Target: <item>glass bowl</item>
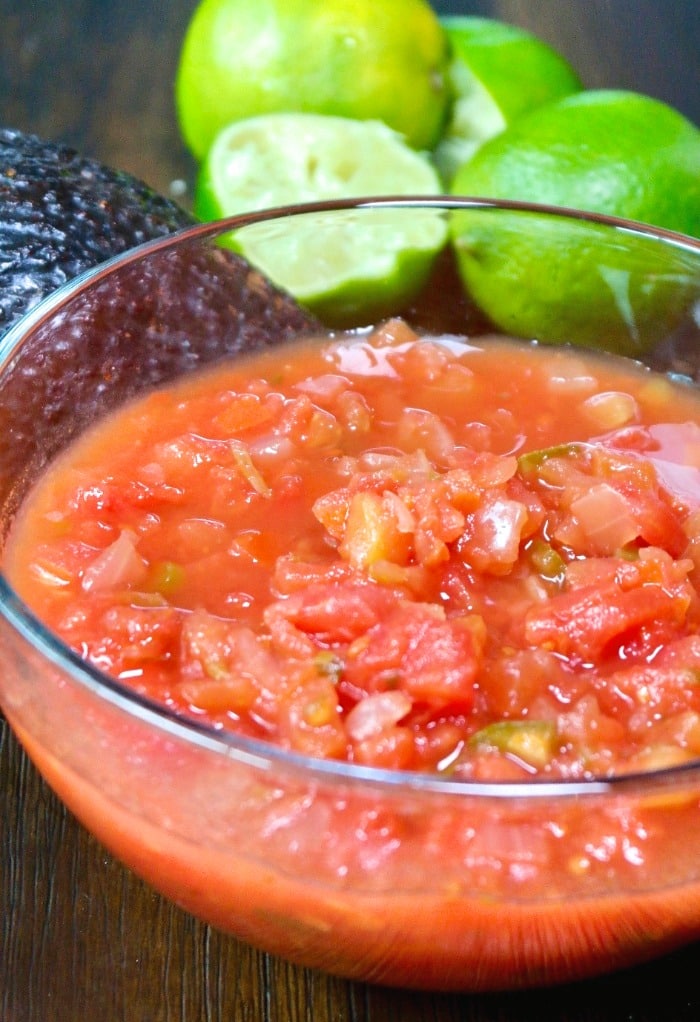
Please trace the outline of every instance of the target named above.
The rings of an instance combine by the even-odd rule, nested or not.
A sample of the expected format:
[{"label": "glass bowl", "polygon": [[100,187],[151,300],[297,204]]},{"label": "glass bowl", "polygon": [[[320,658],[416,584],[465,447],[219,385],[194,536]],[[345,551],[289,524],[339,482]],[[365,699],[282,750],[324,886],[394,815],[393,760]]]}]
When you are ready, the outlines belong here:
[{"label": "glass bowl", "polygon": [[[386,770],[310,758],[183,718],[88,665],[39,622],[2,576],[0,580],[0,702],[10,724],[39,771],[75,815],[115,856],[178,905],[236,937],[294,962],[358,980],[427,989],[468,991],[525,987],[581,978],[642,961],[700,937],[700,761],[638,774],[556,781],[475,782],[430,774]],[[448,233],[489,241],[474,280],[476,294],[493,273],[512,300],[539,288],[546,344],[580,344],[611,348],[692,381],[699,357],[700,242],[632,223],[569,211],[486,200],[378,198],[278,210],[199,227],[144,245],[78,278],[43,302],[6,334],[0,347],[0,503],[4,540],[30,486],[48,463],[92,422],[144,391],[218,361],[319,328],[365,328],[369,318],[401,314],[418,332],[479,336],[518,329],[465,291]],[[284,249],[289,266],[339,246],[357,264],[360,285],[341,283],[332,296],[310,294],[311,317],[269,287],[257,271],[242,272],[228,245],[239,245],[243,228],[261,232],[247,252],[285,243],[303,220],[305,242]],[[367,247],[392,256],[368,281],[363,278]],[[586,254],[574,275],[562,271],[573,248]]]}]

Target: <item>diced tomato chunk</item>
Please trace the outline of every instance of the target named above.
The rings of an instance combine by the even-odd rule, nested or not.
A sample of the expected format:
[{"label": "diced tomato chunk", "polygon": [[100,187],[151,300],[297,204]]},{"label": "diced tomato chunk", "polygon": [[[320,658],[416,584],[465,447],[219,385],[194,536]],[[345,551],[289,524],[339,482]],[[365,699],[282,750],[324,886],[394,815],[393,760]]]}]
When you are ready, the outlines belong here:
[{"label": "diced tomato chunk", "polygon": [[[5,549],[3,569],[23,600],[81,656],[181,713],[306,754],[390,769],[449,771],[462,778],[576,777],[684,761],[700,751],[700,403],[693,393],[624,364],[491,339],[481,345],[450,338],[419,338],[404,320],[392,320],[371,333],[329,336],[215,369],[142,399],[99,424],[51,466],[18,515]],[[482,832],[476,851],[465,838],[464,855],[492,856]]]},{"label": "diced tomato chunk", "polygon": [[611,644],[640,626],[659,619],[667,619],[679,626],[683,623],[689,601],[680,594],[670,594],[660,585],[652,584],[633,589],[625,590],[613,582],[603,586],[590,586],[557,594],[546,604],[536,606],[528,612],[525,622],[525,638],[532,645],[545,647],[567,656],[574,656],[585,660],[596,659],[608,649]]},{"label": "diced tomato chunk", "polygon": [[354,744],[352,758],[357,764],[391,770],[406,769],[413,765],[415,753],[413,733],[406,727],[393,726],[366,738]]},{"label": "diced tomato chunk", "polygon": [[361,692],[375,692],[398,688],[406,692],[416,701],[430,703],[456,702],[468,709],[474,702],[474,686],[481,655],[478,639],[474,631],[460,619],[446,619],[434,605],[403,603],[392,608],[386,616],[369,630],[357,648],[350,648],[343,672],[343,684]]},{"label": "diced tomato chunk", "polygon": [[326,759],[347,758],[348,742],[340,711],[337,694],[333,685],[328,679],[316,677],[303,679],[301,684],[283,697],[279,709],[277,724],[279,737],[296,751],[308,756]]},{"label": "diced tomato chunk", "polygon": [[321,583],[311,585],[306,589],[292,594],[288,599],[271,604],[266,613],[266,621],[273,634],[277,622],[286,621],[302,634],[313,637],[318,643],[326,645],[351,641],[371,629],[389,609],[393,602],[392,591],[371,584],[352,582],[345,584]]}]

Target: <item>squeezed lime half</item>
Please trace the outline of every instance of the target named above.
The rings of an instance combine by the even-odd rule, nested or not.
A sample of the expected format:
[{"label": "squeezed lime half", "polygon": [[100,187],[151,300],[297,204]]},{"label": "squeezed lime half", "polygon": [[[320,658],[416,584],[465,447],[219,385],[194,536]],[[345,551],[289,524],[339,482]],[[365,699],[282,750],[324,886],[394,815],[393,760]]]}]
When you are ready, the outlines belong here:
[{"label": "squeezed lime half", "polygon": [[[271,114],[233,123],[219,133],[201,169],[195,195],[195,211],[200,218],[209,219],[306,202],[380,195],[439,195],[441,188],[439,176],[427,157],[411,149],[399,135],[381,123],[309,114]],[[435,257],[446,241],[447,227],[443,212],[419,208],[410,213],[386,209],[354,211],[331,215],[311,214],[244,227],[227,241],[270,278],[331,325],[370,323],[398,312],[415,295],[427,279]]]},{"label": "squeezed lime half", "polygon": [[482,143],[498,134],[522,115],[544,104],[581,90],[583,85],[577,72],[565,57],[537,36],[517,26],[493,19],[466,15],[448,15],[440,18],[448,40],[450,56],[448,75],[454,97],[450,116],[444,135],[435,150],[435,162],[446,183],[450,182],[461,165],[468,161]]}]

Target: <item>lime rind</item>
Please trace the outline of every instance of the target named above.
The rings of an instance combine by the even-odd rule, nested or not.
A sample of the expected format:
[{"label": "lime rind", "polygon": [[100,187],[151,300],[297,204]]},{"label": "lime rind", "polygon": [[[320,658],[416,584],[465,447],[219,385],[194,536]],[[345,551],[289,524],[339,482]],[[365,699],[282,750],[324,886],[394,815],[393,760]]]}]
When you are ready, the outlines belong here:
[{"label": "lime rind", "polygon": [[693,253],[627,232],[617,237],[606,226],[583,221],[538,217],[536,221],[525,211],[488,211],[471,210],[454,212],[449,226],[462,281],[469,295],[502,333],[547,344],[569,344],[636,358],[642,357],[659,345],[690,316],[700,299],[700,287]]},{"label": "lime rind", "polygon": [[[629,232],[606,232],[620,240],[617,244],[605,243],[606,229],[596,230],[592,224],[533,221],[503,210],[487,222],[472,212],[456,215],[452,226],[461,277],[475,302],[500,330],[519,336],[585,345],[641,358],[688,316],[700,289],[696,275],[671,246],[645,242]],[[677,111],[652,97],[622,90],[587,90],[542,106],[524,116],[482,146],[451,183],[453,194],[521,201],[577,209],[643,223],[700,238],[700,130]]]},{"label": "lime rind", "polygon": [[700,238],[700,130],[676,110],[655,98],[626,90],[586,90],[545,105],[520,118],[499,135],[485,143],[457,175],[450,188],[453,194],[478,195],[563,206],[639,221]]},{"label": "lime rind", "polygon": [[471,158],[483,143],[505,129],[507,123],[501,110],[489,92],[462,61],[455,61],[452,66],[451,78],[456,96],[449,126],[434,153],[435,164],[444,181],[450,183],[459,168]]},{"label": "lime rind", "polygon": [[450,96],[447,80],[447,43],[439,19],[428,0],[266,0],[258,4],[246,0],[199,0],[186,30],[175,76],[175,104],[181,135],[197,160],[203,160],[217,133],[233,121],[272,112],[305,111],[364,120],[377,119],[398,130],[416,150],[433,148],[443,131]]},{"label": "lime rind", "polygon": [[565,57],[537,35],[522,28],[492,19],[457,15],[442,19],[450,44],[452,60],[464,64],[487,91],[506,122],[510,123],[524,112],[551,101],[583,90],[583,83],[578,73]]}]

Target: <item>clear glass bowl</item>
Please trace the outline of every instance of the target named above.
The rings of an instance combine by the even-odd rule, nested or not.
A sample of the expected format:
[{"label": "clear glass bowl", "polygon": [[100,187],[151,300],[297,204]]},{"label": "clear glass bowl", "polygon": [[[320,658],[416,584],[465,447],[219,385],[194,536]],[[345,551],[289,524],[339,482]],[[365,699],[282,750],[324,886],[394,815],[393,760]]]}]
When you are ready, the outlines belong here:
[{"label": "clear glass bowl", "polygon": [[[474,783],[307,759],[260,742],[235,737],[178,717],[90,667],[45,629],[0,577],[0,703],[18,737],[44,777],[86,827],[129,867],[186,910],[250,943],[301,964],[372,982],[432,989],[480,990],[531,986],[584,977],[649,958],[700,936],[700,763],[639,775],[576,782]],[[276,211],[198,227],[141,247],[73,281],[24,317],[0,344],[0,504],[4,538],[28,488],[51,458],[95,419],[143,391],[226,357],[303,332],[308,320],[264,286],[256,273],[243,278],[219,239],[254,222],[284,237],[301,215],[316,238],[346,234],[360,261],[366,244],[397,246],[397,219],[466,217],[465,227],[479,235],[497,222],[510,240],[496,252],[495,273],[512,250],[530,251],[529,272],[511,274],[512,289],[537,287],[531,271],[538,258],[585,248],[593,309],[614,305],[620,314],[603,343],[641,356],[656,367],[693,376],[699,356],[700,242],[638,225],[540,207],[477,200],[377,199]],[[478,336],[495,328],[462,289],[449,245],[400,296],[400,312],[416,329]],[[548,343],[567,343],[591,322],[590,310],[578,326],[565,309],[581,299],[567,293],[563,278],[540,299],[552,305]],[[346,306],[342,325],[365,325],[367,311]],[[627,295],[656,296],[632,316]],[[333,303],[320,304],[316,314],[333,323]],[[600,323],[584,342],[602,336]]]}]

